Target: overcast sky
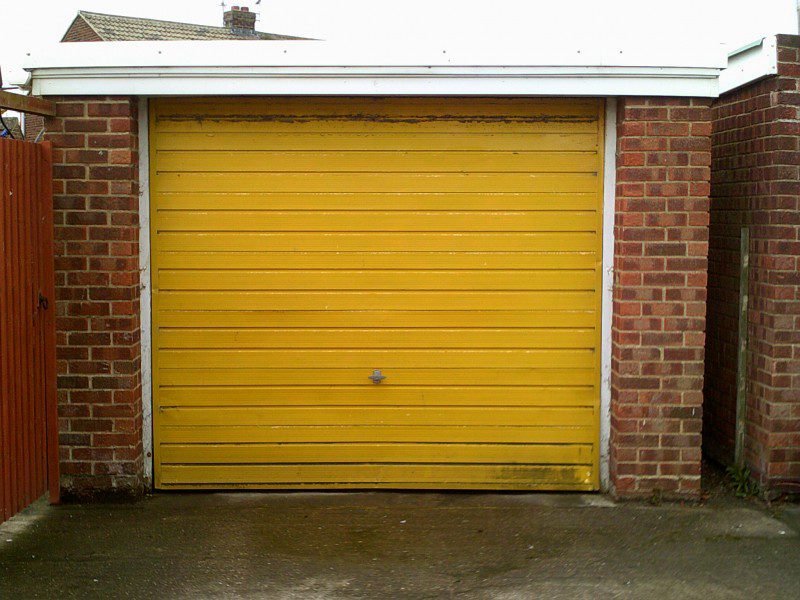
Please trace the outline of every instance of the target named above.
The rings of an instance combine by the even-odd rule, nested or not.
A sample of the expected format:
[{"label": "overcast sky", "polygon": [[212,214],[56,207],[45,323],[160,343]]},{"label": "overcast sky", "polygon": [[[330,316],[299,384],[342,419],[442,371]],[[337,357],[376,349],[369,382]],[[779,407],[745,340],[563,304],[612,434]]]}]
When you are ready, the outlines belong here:
[{"label": "overcast sky", "polygon": [[[365,41],[400,44],[429,43],[490,43],[494,40],[564,37],[572,37],[581,42],[595,36],[632,36],[655,40],[661,38],[680,46],[682,40],[703,39],[738,46],[770,33],[797,33],[796,0],[556,0],[394,0],[264,0],[256,7],[256,0],[227,3],[248,6],[259,13],[258,30],[340,41]],[[100,12],[215,25],[221,25],[223,9],[216,0],[0,0],[3,34],[0,38],[0,60],[6,85],[23,81],[26,75],[21,69],[25,52],[39,45],[58,41],[79,9]]]}]

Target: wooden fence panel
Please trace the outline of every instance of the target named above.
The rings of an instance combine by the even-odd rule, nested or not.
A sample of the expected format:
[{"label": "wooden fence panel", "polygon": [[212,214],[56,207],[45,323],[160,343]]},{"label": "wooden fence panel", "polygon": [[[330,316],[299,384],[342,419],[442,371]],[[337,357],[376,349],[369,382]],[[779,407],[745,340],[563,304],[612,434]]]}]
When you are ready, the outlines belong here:
[{"label": "wooden fence panel", "polygon": [[36,144],[2,138],[0,142],[0,297],[0,521],[5,520],[49,491],[51,503],[58,501],[57,406],[56,402],[52,190],[52,149],[49,143]]}]

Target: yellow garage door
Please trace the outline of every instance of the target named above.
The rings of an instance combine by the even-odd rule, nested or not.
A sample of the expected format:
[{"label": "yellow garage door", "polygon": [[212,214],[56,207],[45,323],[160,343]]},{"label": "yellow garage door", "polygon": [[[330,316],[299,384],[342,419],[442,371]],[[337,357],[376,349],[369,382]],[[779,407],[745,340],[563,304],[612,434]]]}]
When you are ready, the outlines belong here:
[{"label": "yellow garage door", "polygon": [[155,475],[158,488],[425,488],[589,490],[598,488],[599,390],[603,105],[595,99],[375,98],[162,99],[151,103],[151,187]]}]

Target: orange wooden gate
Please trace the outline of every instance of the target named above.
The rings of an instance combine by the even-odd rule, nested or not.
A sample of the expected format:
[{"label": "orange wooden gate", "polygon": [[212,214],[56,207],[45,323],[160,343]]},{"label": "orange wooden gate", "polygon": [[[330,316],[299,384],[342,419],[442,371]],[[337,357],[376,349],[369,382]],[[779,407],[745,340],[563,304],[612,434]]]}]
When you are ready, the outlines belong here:
[{"label": "orange wooden gate", "polygon": [[52,149],[50,143],[39,144],[3,139],[0,143],[0,520],[5,520],[43,495],[49,489],[51,502],[58,501],[57,405],[56,401],[55,352],[52,175]]}]

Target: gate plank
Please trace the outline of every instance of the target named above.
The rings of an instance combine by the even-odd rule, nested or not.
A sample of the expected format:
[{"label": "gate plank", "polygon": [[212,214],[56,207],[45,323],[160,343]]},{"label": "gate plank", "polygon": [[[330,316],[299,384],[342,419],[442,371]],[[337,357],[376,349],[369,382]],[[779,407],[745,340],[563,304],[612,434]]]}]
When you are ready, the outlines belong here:
[{"label": "gate plank", "polygon": [[55,344],[54,309],[44,311],[39,304],[40,292],[52,299],[54,288],[51,148],[49,143],[39,144],[13,140],[0,140],[0,292],[0,521],[5,520],[43,495],[50,484],[52,502],[58,498],[57,412],[55,390]]}]

